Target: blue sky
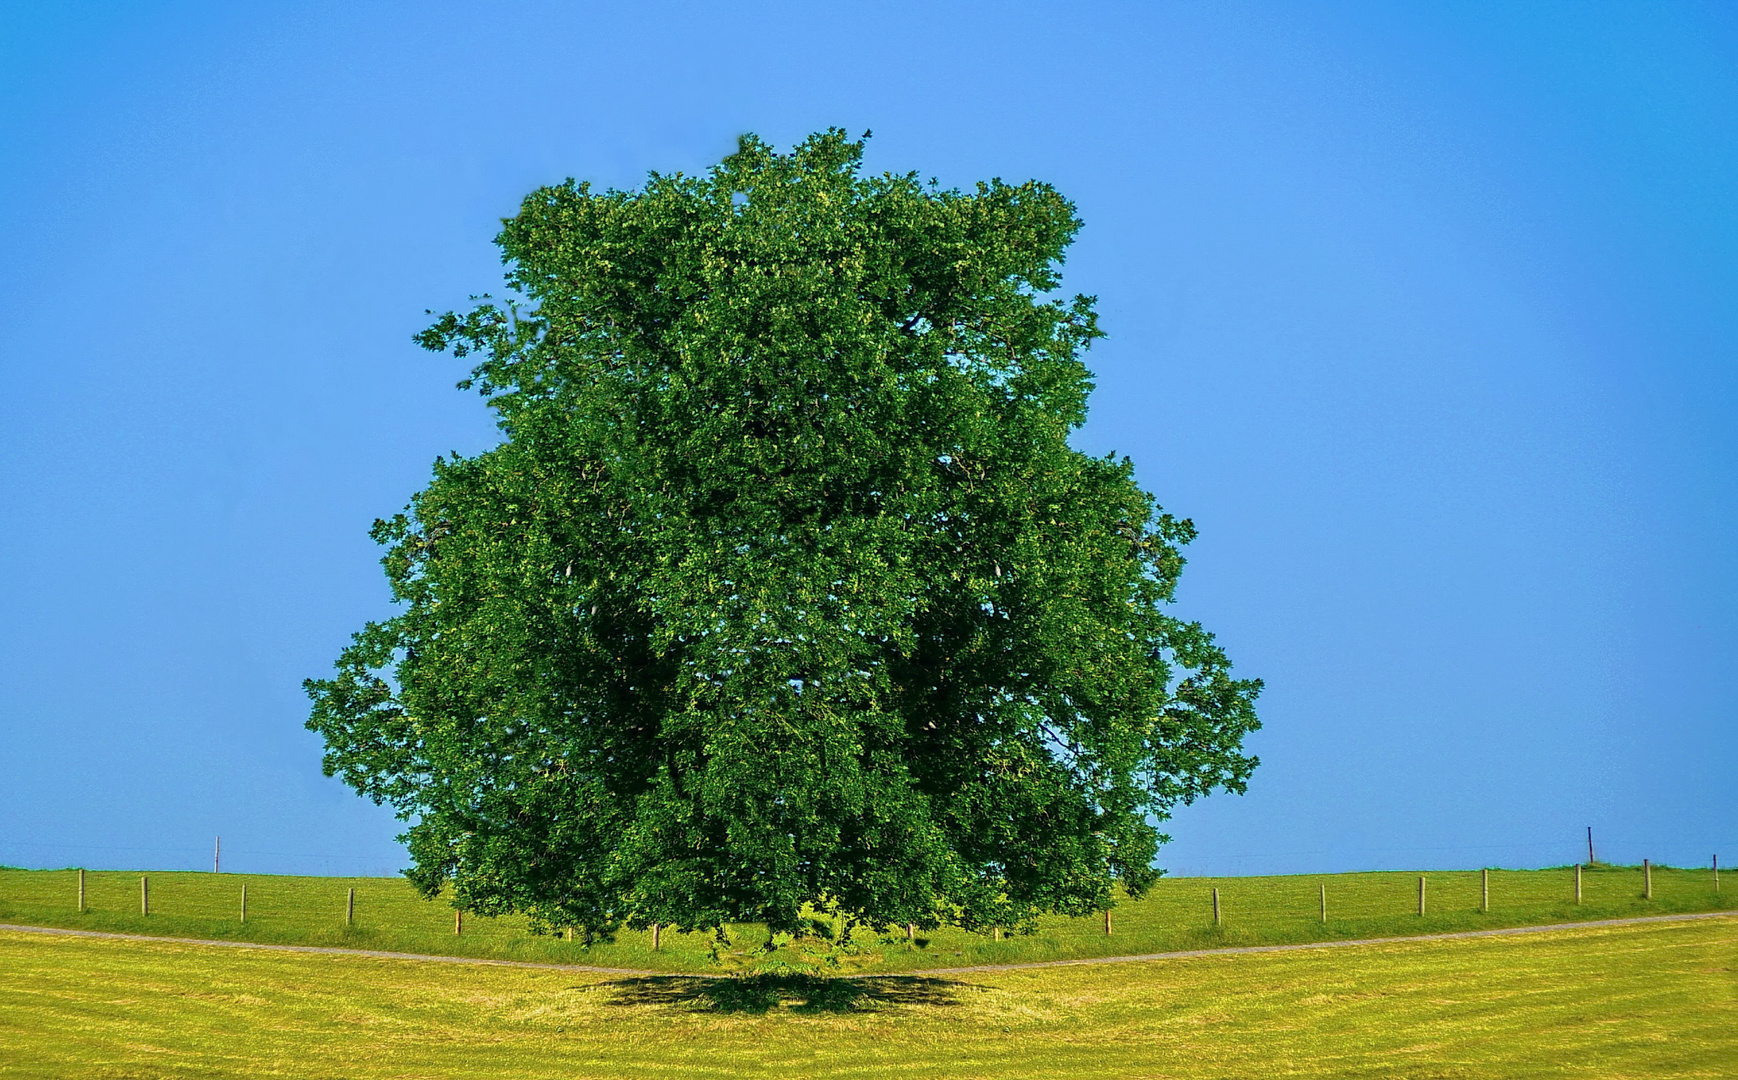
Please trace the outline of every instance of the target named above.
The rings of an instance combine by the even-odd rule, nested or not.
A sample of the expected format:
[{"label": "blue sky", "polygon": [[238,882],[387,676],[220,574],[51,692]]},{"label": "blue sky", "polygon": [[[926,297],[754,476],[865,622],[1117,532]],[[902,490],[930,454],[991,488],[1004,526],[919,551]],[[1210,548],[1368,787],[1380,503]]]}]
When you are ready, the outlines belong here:
[{"label": "blue sky", "polygon": [[1569,863],[1592,825],[1604,859],[1698,864],[1738,847],[1738,616],[1738,10],[1723,4],[1274,4],[6,4],[0,30],[0,697],[0,863],[29,866],[199,868],[222,833],[228,869],[388,873],[405,864],[391,816],[321,776],[299,681],[323,673],[352,630],[389,609],[368,523],[403,506],[440,453],[483,449],[495,434],[480,401],[453,388],[464,366],[411,345],[426,316],[498,286],[493,232],[530,189],[568,176],[629,188],[654,171],[704,170],[749,130],[783,146],[830,125],[873,130],[868,165],[964,185],[989,177],[1049,180],[1076,202],[1087,225],[1067,265],[1067,287],[1098,295],[1107,338],[1088,357],[1100,384],[1080,448],[1128,453],[1165,506],[1199,524],[1179,607],[1217,632],[1241,671],[1267,680],[1249,795],[1215,797],[1178,813],[1161,863],[1181,874]]}]

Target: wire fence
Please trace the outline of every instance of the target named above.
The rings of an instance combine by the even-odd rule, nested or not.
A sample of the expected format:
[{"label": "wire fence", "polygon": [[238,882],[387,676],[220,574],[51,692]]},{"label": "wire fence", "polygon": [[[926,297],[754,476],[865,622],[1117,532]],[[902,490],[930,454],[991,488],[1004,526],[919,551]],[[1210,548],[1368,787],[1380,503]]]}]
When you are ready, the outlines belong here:
[{"label": "wire fence", "polygon": [[[1435,869],[1474,869],[1484,866],[1531,869],[1591,861],[1584,842],[1566,842],[1560,839],[1450,845],[1376,846],[1338,846],[1286,851],[1192,854],[1182,850],[1164,859],[1170,877],[1225,877],[1416,869],[1426,864]],[[374,854],[300,852],[221,846],[221,859],[215,847],[195,848],[189,845],[77,844],[0,840],[0,865],[32,869],[55,868],[193,870],[220,868],[240,873],[301,873],[316,876],[396,877],[408,863],[410,855],[402,849]],[[1668,855],[1660,865],[1706,866],[1719,850],[1738,851],[1738,840],[1674,841],[1668,845],[1630,837],[1598,838],[1597,862],[1639,866],[1645,852]],[[1290,869],[1272,867],[1278,860],[1314,860],[1306,866]]]},{"label": "wire fence", "polygon": [[[1714,867],[1667,868],[1648,861],[1636,866],[1600,864],[1528,869],[1393,871],[1261,877],[1163,878],[1139,898],[1118,892],[1109,911],[1087,916],[1044,916],[1028,927],[967,929],[951,926],[873,928],[867,945],[890,970],[930,965],[1060,959],[1226,946],[1295,943],[1733,910],[1738,891],[1729,880],[1724,890]],[[456,909],[450,894],[426,899],[403,877],[302,877],[202,871],[38,870],[0,869],[0,923],[201,938],[636,967],[703,970],[716,961],[711,930],[620,926],[594,943],[566,928],[532,927],[523,915],[487,917]],[[770,934],[764,925],[719,927],[728,940],[756,945]]]}]

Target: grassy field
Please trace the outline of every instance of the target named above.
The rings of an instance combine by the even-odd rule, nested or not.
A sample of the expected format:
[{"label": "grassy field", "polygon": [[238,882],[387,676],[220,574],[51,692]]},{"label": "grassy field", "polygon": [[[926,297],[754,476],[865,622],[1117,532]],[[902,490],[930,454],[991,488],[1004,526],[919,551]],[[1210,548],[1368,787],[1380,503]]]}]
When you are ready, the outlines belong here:
[{"label": "grassy field", "polygon": [[[1601,866],[1583,871],[1583,904],[1574,904],[1573,868],[1490,872],[1490,911],[1481,913],[1479,871],[1427,873],[1426,915],[1417,915],[1417,873],[1384,873],[1212,879],[1164,879],[1142,900],[1123,899],[1113,911],[1110,936],[1099,918],[1043,920],[1035,933],[1001,940],[949,930],[922,936],[914,947],[899,937],[872,945],[867,970],[892,972],[967,965],[1132,954],[1210,947],[1394,936],[1738,907],[1738,879],[1717,895],[1708,870],[1653,869],[1654,899],[1644,899],[1641,869]],[[652,951],[649,934],[624,930],[614,942],[587,945],[528,933],[522,920],[466,918],[462,936],[453,935],[453,910],[444,901],[423,901],[403,879],[150,873],[151,915],[140,915],[139,873],[91,872],[86,875],[86,913],[77,912],[77,871],[0,870],[0,922],[257,942],[324,945],[448,955],[575,963],[682,973],[713,973],[708,935],[664,934],[661,950]],[[739,927],[733,936],[746,945],[765,939],[758,927]],[[345,925],[347,889],[356,888],[355,925]],[[1212,924],[1212,889],[1220,889],[1223,924]],[[240,891],[248,885],[248,921],[240,923]],[[1328,922],[1319,920],[1321,887],[1327,888]]]},{"label": "grassy field", "polygon": [[0,1078],[121,1077],[471,1078],[614,1077],[1176,1077],[1600,1077],[1731,1077],[1738,1059],[1738,919],[1525,935],[934,977],[914,975],[814,982],[667,976],[633,978],[568,972],[0,933]]}]

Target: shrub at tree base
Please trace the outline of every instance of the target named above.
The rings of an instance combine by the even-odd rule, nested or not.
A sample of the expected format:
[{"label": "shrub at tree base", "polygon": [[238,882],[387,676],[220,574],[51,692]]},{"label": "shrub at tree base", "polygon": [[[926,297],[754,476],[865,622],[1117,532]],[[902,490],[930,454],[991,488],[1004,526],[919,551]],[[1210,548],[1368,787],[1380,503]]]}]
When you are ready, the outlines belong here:
[{"label": "shrub at tree base", "polygon": [[404,514],[374,526],[401,613],[360,630],[330,679],[307,682],[328,771],[405,817],[418,887],[480,913],[526,912],[542,927],[765,924],[775,933],[800,933],[814,912],[874,926],[1017,926],[1040,912],[1082,913],[1109,903],[1112,880],[1146,888],[1167,810],[1219,787],[1241,792],[1256,761],[1241,751],[1260,683],[1236,678],[1208,632],[1166,613],[1194,526],[1160,511],[1124,459],[1087,457],[1067,446],[1092,386],[1079,355],[1098,334],[1091,298],[1054,299],[1062,255],[1079,227],[1071,205],[1047,185],[987,183],[966,194],[907,176],[862,176],[862,144],[831,130],[782,155],[751,137],[705,177],[652,175],[642,191],[597,191],[571,181],[534,192],[498,237],[514,301],[443,316],[418,339],[428,348],[481,358],[470,380],[497,413],[504,441],[476,458],[444,458]]}]

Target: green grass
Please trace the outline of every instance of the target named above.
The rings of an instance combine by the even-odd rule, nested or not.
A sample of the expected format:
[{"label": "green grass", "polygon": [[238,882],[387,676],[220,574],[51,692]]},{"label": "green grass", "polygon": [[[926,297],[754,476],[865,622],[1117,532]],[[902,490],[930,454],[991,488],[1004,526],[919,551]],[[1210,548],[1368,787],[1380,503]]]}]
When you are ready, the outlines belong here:
[{"label": "green grass", "polygon": [[786,982],[671,976],[629,978],[561,971],[484,967],[0,932],[0,1078],[245,1077],[339,1078],[750,1077],[930,1078],[1503,1077],[1693,1078],[1731,1076],[1738,1057],[1738,919],[1485,938],[932,977]]},{"label": "green grass", "polygon": [[[1393,936],[1734,908],[1738,880],[1717,896],[1708,870],[1654,868],[1654,899],[1645,900],[1640,868],[1598,866],[1584,871],[1584,903],[1574,904],[1572,868],[1491,871],[1491,910],[1480,912],[1480,878],[1477,870],[1428,873],[1426,915],[1417,915],[1417,873],[1372,873],[1310,876],[1163,879],[1145,898],[1118,902],[1108,937],[1099,918],[1041,920],[1035,933],[996,940],[948,929],[925,935],[911,948],[900,935],[872,945],[871,970],[893,972],[968,965],[1145,953],[1211,947]],[[708,935],[664,934],[662,950],[652,951],[649,934],[624,930],[615,941],[586,945],[528,933],[523,920],[466,917],[463,936],[453,935],[453,910],[444,901],[423,901],[402,878],[330,878],[192,873],[150,873],[152,914],[139,914],[139,873],[88,872],[86,913],[76,911],[76,871],[0,870],[0,922],[257,942],[323,945],[449,955],[574,963],[672,972],[711,973]],[[355,926],[344,924],[346,889],[357,892]],[[1220,889],[1223,925],[1211,924],[1211,889]],[[765,937],[757,927],[739,927],[735,938],[751,944]],[[1318,919],[1318,886],[1328,888],[1329,921]],[[239,922],[240,888],[247,884],[248,922]]]}]

